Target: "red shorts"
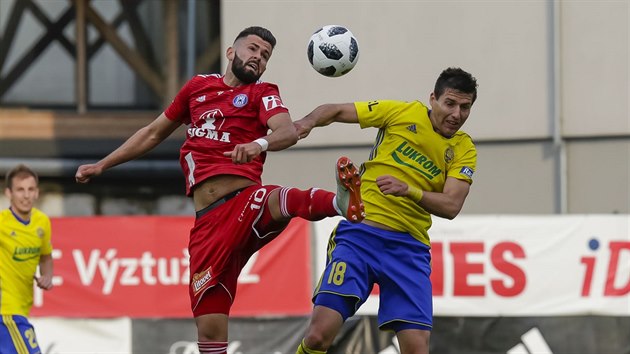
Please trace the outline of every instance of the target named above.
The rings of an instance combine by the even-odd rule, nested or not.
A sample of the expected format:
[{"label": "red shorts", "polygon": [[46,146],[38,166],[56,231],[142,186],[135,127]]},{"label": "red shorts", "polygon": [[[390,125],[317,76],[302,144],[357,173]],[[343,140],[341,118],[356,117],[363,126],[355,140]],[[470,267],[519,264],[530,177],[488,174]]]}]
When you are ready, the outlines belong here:
[{"label": "red shorts", "polygon": [[227,291],[233,303],[236,293],[237,279],[242,269],[253,254],[276,237],[287,226],[288,222],[277,222],[272,219],[269,212],[265,210],[269,194],[274,190],[281,187],[274,185],[254,185],[247,188],[225,203],[210,211],[195,220],[195,225],[191,230],[189,243],[190,263],[190,282],[189,291],[191,302],[191,307],[196,317],[203,314],[194,312],[207,290],[215,286],[221,286]]}]

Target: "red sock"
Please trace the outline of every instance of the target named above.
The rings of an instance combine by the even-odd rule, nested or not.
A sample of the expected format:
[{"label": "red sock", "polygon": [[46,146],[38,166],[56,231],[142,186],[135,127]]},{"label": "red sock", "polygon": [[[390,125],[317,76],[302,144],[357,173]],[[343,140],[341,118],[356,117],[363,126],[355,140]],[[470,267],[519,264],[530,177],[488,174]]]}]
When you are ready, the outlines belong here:
[{"label": "red sock", "polygon": [[202,341],[198,342],[198,346],[200,354],[227,354],[228,342],[212,342],[206,341],[208,342],[200,342]]},{"label": "red sock", "polygon": [[282,215],[286,217],[300,217],[311,221],[315,221],[330,217],[339,215],[333,205],[334,193],[324,190],[316,188],[312,188],[308,190],[300,190],[296,188],[282,188],[280,191],[280,207]]}]

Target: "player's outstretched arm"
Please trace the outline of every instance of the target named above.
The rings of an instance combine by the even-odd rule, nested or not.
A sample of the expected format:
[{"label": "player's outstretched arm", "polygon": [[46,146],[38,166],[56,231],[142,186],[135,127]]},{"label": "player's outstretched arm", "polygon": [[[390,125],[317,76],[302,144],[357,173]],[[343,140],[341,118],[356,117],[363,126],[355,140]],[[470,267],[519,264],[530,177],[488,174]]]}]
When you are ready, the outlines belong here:
[{"label": "player's outstretched arm", "polygon": [[137,131],[118,148],[101,160],[94,164],[88,164],[79,166],[75,175],[75,178],[78,183],[85,183],[89,182],[90,178],[97,176],[107,169],[112,167],[137,158],[143,155],[152,149],[169,136],[176,129],[182,124],[178,121],[171,121],[163,113],[149,124]]},{"label": "player's outstretched arm", "polygon": [[326,126],[334,122],[351,123],[358,123],[358,115],[354,103],[344,103],[342,104],[324,104],[317,107],[303,118],[294,122],[298,135],[299,139],[303,139],[307,137],[312,129],[318,127]]},{"label": "player's outstretched arm", "polygon": [[296,144],[298,139],[297,133],[293,124],[293,121],[288,113],[282,113],[275,115],[268,120],[267,124],[271,131],[264,139],[268,141],[268,150],[273,151],[280,151]]}]

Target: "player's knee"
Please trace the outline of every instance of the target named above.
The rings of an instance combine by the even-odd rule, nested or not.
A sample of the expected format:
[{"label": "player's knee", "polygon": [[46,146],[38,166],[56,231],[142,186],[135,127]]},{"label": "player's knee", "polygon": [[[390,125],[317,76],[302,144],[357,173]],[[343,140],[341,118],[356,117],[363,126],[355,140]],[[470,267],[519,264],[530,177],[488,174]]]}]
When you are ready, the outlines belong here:
[{"label": "player's knee", "polygon": [[323,352],[327,351],[332,344],[334,338],[328,338],[323,334],[325,332],[312,327],[307,330],[303,343],[306,347],[314,351],[318,351]]},{"label": "player's knee", "polygon": [[282,209],[280,204],[281,192],[285,189],[279,188],[271,191],[269,194],[264,211],[263,217],[266,217],[274,221],[279,221],[290,218],[287,215],[283,214]]},{"label": "player's knee", "polygon": [[218,342],[227,341],[227,320],[224,321],[222,318],[217,318],[218,316],[212,316],[211,314],[212,318],[205,316],[201,319],[197,318],[197,337],[200,342]]},{"label": "player's knee", "polygon": [[198,338],[199,341],[227,341],[228,331],[228,316],[231,303],[229,295],[222,287],[216,287],[209,290],[202,298],[200,302],[193,312],[195,315],[195,321],[197,326]]},{"label": "player's knee", "polygon": [[404,354],[429,354],[430,331],[426,330],[407,329],[405,330],[397,331],[396,334],[400,347],[400,352]]}]

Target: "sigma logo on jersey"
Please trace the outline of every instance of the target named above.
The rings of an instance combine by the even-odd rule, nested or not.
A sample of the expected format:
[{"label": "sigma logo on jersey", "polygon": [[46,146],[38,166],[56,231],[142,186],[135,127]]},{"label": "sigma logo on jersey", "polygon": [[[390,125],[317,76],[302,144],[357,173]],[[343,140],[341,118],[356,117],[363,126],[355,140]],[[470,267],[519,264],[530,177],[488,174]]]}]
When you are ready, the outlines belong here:
[{"label": "sigma logo on jersey", "polygon": [[203,271],[199,273],[195,273],[192,278],[191,286],[193,287],[193,291],[196,296],[200,291],[205,289],[208,284],[213,278],[212,271],[212,267],[207,268],[209,269]]},{"label": "sigma logo on jersey", "polygon": [[467,176],[467,177],[472,178],[474,171],[469,167],[464,166],[460,171],[460,174]]},{"label": "sigma logo on jersey", "polygon": [[[221,110],[217,109],[212,109],[203,113],[193,125],[193,126],[187,129],[188,138],[203,137],[224,142],[231,142],[230,137],[230,133],[226,132],[221,132],[220,136],[218,130],[219,130],[224,121],[224,116]],[[220,124],[216,121],[219,120]]]},{"label": "sigma logo on jersey", "polygon": [[238,94],[233,100],[233,102],[232,102],[235,107],[240,108],[246,105],[248,101],[248,99],[247,95],[243,94]]},{"label": "sigma logo on jersey", "polygon": [[216,128],[214,124],[215,121],[224,117],[224,116],[223,112],[219,109],[212,109],[207,111],[206,111],[200,115],[199,119],[195,124],[195,126],[197,126],[199,122],[203,122],[201,128],[208,129],[214,129]]},{"label": "sigma logo on jersey", "polygon": [[262,98],[263,104],[267,112],[268,111],[278,107],[282,107],[286,108],[283,104],[279,96],[275,95],[270,95],[272,96],[266,96]]}]

